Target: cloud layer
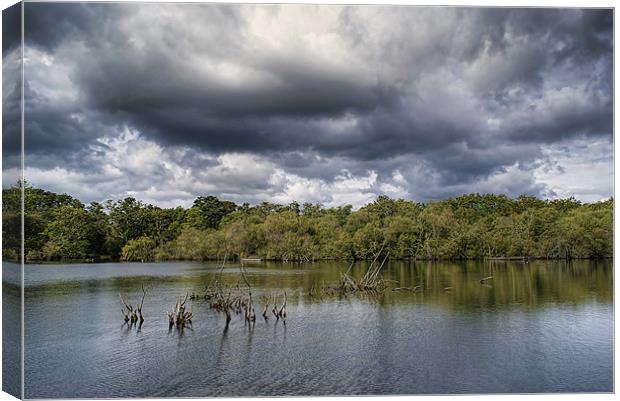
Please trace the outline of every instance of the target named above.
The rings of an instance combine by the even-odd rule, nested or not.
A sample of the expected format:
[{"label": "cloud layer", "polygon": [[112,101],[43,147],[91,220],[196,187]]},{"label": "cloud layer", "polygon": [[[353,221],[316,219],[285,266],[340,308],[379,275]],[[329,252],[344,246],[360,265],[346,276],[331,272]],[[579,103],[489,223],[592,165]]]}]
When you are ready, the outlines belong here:
[{"label": "cloud layer", "polygon": [[[612,10],[444,8],[357,6],[186,4],[101,4],[25,3],[26,145],[27,179],[92,201],[133,194],[162,205],[188,204],[195,196],[210,193],[240,202],[289,201],[363,204],[381,193],[423,201],[472,192],[495,192],[514,196],[523,193],[545,196],[578,196],[590,202],[612,195],[612,25]],[[577,164],[587,170],[594,159],[606,178],[592,182]]]}]

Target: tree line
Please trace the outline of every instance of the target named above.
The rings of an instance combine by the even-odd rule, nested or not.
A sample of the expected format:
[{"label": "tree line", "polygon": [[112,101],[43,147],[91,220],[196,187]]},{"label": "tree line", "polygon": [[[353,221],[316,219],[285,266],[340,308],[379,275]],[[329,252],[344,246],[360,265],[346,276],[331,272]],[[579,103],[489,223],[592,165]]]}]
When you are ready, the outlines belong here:
[{"label": "tree line", "polygon": [[[26,261],[93,260],[157,261],[172,260],[207,260],[227,258],[259,257],[267,260],[306,261],[329,259],[372,259],[380,252],[394,259],[468,259],[517,256],[540,258],[607,258],[613,255],[613,199],[589,204],[573,199],[544,200],[523,195],[513,199],[503,195],[473,194],[424,203],[381,196],[355,212],[350,205],[328,208],[311,203],[282,205],[265,202],[256,205],[238,204],[211,196],[198,197],[190,208],[163,208],[129,197],[115,201],[84,203],[66,194],[58,194],[25,184],[24,189],[24,253]],[[20,251],[20,218],[21,188],[19,184],[3,190],[3,257],[15,260]]]}]

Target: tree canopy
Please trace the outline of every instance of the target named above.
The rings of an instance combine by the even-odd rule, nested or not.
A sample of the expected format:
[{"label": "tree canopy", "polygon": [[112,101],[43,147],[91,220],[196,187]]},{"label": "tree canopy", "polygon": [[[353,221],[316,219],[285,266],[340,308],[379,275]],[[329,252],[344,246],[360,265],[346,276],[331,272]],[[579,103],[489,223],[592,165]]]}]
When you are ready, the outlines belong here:
[{"label": "tree canopy", "polygon": [[[371,259],[380,251],[395,259],[467,259],[493,257],[524,256],[538,258],[605,258],[613,255],[613,199],[587,205],[574,199],[544,200],[524,195],[514,199],[494,194],[470,194],[433,202],[421,203],[382,196],[356,211],[349,205],[327,208],[319,204],[298,204],[280,205],[268,203],[239,205],[213,196],[198,197],[190,208],[163,208],[142,202],[132,197],[87,205],[65,194],[57,194],[26,185],[24,189],[24,214],[25,253],[27,261],[84,259],[141,261],[164,260],[200,260],[254,256],[272,260],[307,261],[326,259]],[[15,259],[20,251],[19,231],[20,185],[3,190],[3,256]]]}]

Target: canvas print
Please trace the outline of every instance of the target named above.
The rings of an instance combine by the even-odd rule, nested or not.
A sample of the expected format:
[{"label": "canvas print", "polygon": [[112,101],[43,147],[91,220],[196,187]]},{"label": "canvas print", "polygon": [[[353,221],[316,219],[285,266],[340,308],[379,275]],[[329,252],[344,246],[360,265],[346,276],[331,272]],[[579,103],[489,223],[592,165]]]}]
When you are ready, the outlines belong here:
[{"label": "canvas print", "polygon": [[548,393],[613,393],[613,8],[428,7],[424,6],[117,2],[93,3],[36,1],[19,3],[3,11],[2,367],[2,390],[19,398],[195,397]]}]

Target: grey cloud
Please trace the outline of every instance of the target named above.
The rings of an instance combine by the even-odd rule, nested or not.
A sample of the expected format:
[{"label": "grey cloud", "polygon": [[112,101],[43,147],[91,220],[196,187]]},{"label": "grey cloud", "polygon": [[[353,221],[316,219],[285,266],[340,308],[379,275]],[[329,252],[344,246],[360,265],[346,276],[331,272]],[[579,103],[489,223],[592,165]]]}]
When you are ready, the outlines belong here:
[{"label": "grey cloud", "polygon": [[3,24],[2,33],[2,47],[3,57],[12,50],[20,46],[21,46],[21,3],[17,3],[7,8],[2,13]]},{"label": "grey cloud", "polygon": [[8,169],[15,169],[21,166],[21,65],[21,3],[18,3],[2,11],[3,26],[2,31],[3,80],[2,85],[2,143],[3,155],[2,166],[5,185],[13,185],[20,177],[16,174],[7,174]]},{"label": "grey cloud", "polygon": [[[257,154],[289,173],[333,183],[343,170],[359,176],[373,170],[387,183],[395,171],[409,172],[407,183],[412,194],[419,185],[429,188],[420,196],[432,197],[496,185],[502,190],[544,194],[546,189],[534,180],[526,167],[542,157],[541,146],[575,138],[612,137],[612,10],[586,9],[435,8],[370,6],[249,6],[241,5],[28,3],[26,9],[26,45],[61,63],[67,76],[59,81],[75,92],[75,97],[63,102],[49,94],[54,88],[37,89],[46,74],[59,69],[52,65],[32,65],[27,86],[27,147],[32,165],[50,168],[55,164],[89,171],[84,154],[98,151],[96,139],[119,132],[125,127],[138,130],[142,136],[166,148],[192,150],[179,153],[179,166],[217,168],[217,155],[229,152]],[[246,181],[223,174],[206,178],[242,199],[244,191],[270,191],[269,183]],[[317,18],[314,26],[299,34],[291,24],[283,37],[278,34],[287,17],[261,20],[261,13],[273,16],[286,11],[299,11],[299,18]],[[499,176],[518,175],[520,186],[497,180]],[[415,172],[435,177],[427,182],[412,178]],[[316,15],[329,10],[324,19]],[[70,90],[59,85],[57,92]],[[509,168],[521,165],[517,173]]]},{"label": "grey cloud", "polygon": [[106,39],[104,35],[106,26],[131,11],[126,6],[120,5],[111,6],[103,4],[91,3],[24,3],[24,39],[27,45],[41,47],[50,51],[67,40],[85,41]]}]

